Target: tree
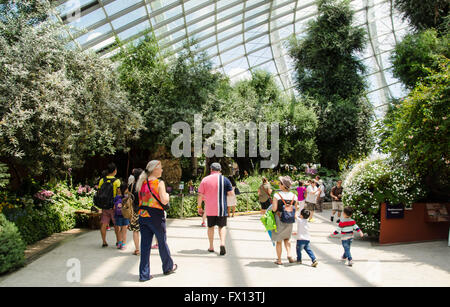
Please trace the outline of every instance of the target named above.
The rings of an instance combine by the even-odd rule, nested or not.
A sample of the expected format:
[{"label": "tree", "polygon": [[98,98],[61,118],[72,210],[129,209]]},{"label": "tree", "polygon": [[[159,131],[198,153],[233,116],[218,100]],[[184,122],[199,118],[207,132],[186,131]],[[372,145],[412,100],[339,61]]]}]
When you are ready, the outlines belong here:
[{"label": "tree", "polygon": [[363,51],[367,41],[365,30],[353,26],[353,20],[354,12],[350,9],[350,1],[322,0],[318,3],[318,19],[309,22],[304,38],[300,39],[294,38],[290,40],[289,54],[294,60],[296,72],[296,87],[302,96],[311,98],[309,106],[314,108],[317,114],[319,122],[316,134],[316,139],[322,166],[337,170],[340,161],[364,157],[371,149],[372,143],[370,129],[373,112],[370,104],[365,96],[366,84],[363,74],[367,69],[357,57],[358,53]]},{"label": "tree", "polygon": [[318,124],[318,119],[313,109],[306,105],[312,104],[300,99],[291,98],[281,101],[267,110],[270,114],[266,117],[270,119],[273,115],[272,122],[278,122],[280,126],[280,160],[283,164],[300,165],[316,161],[318,155],[318,151],[315,137]]},{"label": "tree", "polygon": [[4,1],[0,7],[0,76],[0,155],[11,165],[17,164],[26,168],[28,174],[35,175],[41,174],[53,177],[65,172],[69,168],[81,168],[87,155],[102,154],[111,154],[117,151],[126,149],[126,141],[136,136],[141,126],[141,120],[139,114],[129,106],[123,92],[117,82],[117,76],[111,62],[100,58],[93,54],[84,54],[67,47],[68,40],[64,38],[64,26],[46,17],[51,8],[45,1]]},{"label": "tree", "polygon": [[447,21],[448,24],[448,19],[449,7],[450,5],[448,0],[424,0],[420,1],[414,0],[395,0],[394,4],[395,8],[401,12],[403,20],[408,20],[410,24],[416,31],[420,31],[431,28],[440,29],[441,31],[445,31]]},{"label": "tree", "polygon": [[137,45],[129,45],[125,48],[121,48],[121,52],[113,59],[118,63],[119,81],[126,93],[129,103],[138,110],[143,119],[146,130],[134,144],[139,148],[156,148],[155,144],[167,143],[167,131],[170,127],[173,116],[171,108],[171,98],[174,88],[169,71],[169,65],[164,60],[164,54],[160,55],[158,45],[155,37],[151,34],[147,34]]},{"label": "tree", "polygon": [[430,69],[435,70],[438,68],[441,55],[448,57],[450,57],[450,53],[448,36],[438,37],[437,31],[433,29],[429,29],[418,33],[410,34],[406,35],[402,41],[396,45],[394,50],[391,56],[391,60],[393,65],[393,75],[400,79],[405,86],[410,89],[414,88],[419,79],[423,78],[429,75]]},{"label": "tree", "polygon": [[438,70],[429,72],[427,77],[420,79],[416,86],[403,101],[393,104],[383,124],[385,128],[380,131],[380,146],[383,151],[390,154],[399,162],[406,165],[410,170],[424,179],[432,193],[432,197],[443,200],[448,199],[450,171],[450,140],[449,127],[450,107],[450,85],[449,81],[450,71],[450,60],[442,56],[439,62]]}]

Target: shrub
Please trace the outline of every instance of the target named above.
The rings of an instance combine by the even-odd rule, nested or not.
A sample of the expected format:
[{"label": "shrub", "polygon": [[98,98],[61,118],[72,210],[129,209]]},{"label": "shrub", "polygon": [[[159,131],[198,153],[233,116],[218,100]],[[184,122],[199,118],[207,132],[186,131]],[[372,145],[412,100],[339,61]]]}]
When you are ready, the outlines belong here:
[{"label": "shrub", "polygon": [[24,253],[26,246],[22,239],[18,230],[16,226],[11,222],[7,220],[3,214],[0,214],[0,274],[10,271],[14,269],[23,265],[25,260]]},{"label": "shrub", "polygon": [[75,227],[75,209],[71,208],[67,203],[61,202],[47,202],[40,206],[32,207],[27,207],[18,209],[14,209],[6,213],[8,219],[15,223],[22,237],[26,244],[32,244],[53,234],[68,230]]},{"label": "shrub", "polygon": [[421,184],[417,176],[416,176],[400,165],[395,165],[389,160],[382,158],[377,158],[373,159],[366,159],[355,166],[347,175],[343,183],[343,201],[344,205],[354,208],[353,217],[362,230],[371,236],[378,236],[380,225],[380,204],[384,202],[388,202],[392,204],[397,204],[402,203],[407,207],[424,196],[424,189],[419,185]]}]

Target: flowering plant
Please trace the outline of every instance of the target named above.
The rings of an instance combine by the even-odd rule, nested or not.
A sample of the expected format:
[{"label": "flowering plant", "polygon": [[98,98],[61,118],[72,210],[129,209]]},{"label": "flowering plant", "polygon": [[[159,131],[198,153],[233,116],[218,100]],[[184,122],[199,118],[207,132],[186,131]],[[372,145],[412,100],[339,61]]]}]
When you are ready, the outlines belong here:
[{"label": "flowering plant", "polygon": [[420,179],[406,168],[395,164],[390,159],[377,157],[366,159],[358,164],[347,174],[343,183],[343,202],[345,206],[353,207],[354,211],[353,217],[360,227],[368,234],[374,236],[378,236],[380,224],[380,204],[384,202],[388,202],[392,204],[403,204],[408,207],[425,195],[425,191],[421,184]]},{"label": "flowering plant", "polygon": [[47,190],[42,190],[34,194],[34,197],[38,199],[43,201],[48,200],[55,194],[51,191]]},{"label": "flowering plant", "polygon": [[77,194],[80,195],[89,195],[94,193],[92,192],[96,192],[88,185],[83,186],[79,185],[77,190]]}]

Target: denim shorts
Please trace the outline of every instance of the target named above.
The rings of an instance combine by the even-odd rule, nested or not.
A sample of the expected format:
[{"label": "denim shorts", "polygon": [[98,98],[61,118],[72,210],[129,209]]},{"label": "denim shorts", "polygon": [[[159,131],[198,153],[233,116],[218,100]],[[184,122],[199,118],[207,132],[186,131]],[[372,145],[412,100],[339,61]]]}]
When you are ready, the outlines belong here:
[{"label": "denim shorts", "polygon": [[128,226],[129,224],[129,219],[127,219],[122,216],[115,216],[115,226]]}]

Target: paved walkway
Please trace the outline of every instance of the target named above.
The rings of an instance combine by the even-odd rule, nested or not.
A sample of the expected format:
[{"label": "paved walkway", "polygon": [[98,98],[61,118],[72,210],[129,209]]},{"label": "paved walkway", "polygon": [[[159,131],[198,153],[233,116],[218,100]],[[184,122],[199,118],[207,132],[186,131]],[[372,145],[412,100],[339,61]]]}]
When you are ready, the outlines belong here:
[{"label": "paved walkway", "polygon": [[[115,238],[113,231],[109,231],[107,235],[110,246],[102,249],[99,231],[89,231],[66,241],[18,271],[0,278],[0,287],[15,286],[146,286],[189,287],[240,286],[244,287],[315,286],[450,286],[450,248],[445,241],[385,246],[380,246],[367,240],[355,239],[352,248],[354,263],[353,267],[345,266],[339,259],[343,252],[339,239],[327,238],[335,226],[329,221],[330,211],[326,209],[322,214],[316,214],[316,223],[311,224],[312,248],[318,258],[319,264],[317,268],[312,268],[309,258],[303,252],[303,265],[288,264],[284,248],[283,253],[284,264],[280,267],[274,264],[275,250],[257,215],[238,216],[228,219],[227,248],[227,256],[218,256],[219,241],[216,242],[216,254],[205,251],[208,247],[206,228],[200,227],[201,218],[192,218],[181,220],[168,220],[168,243],[174,260],[179,266],[178,272],[167,276],[162,275],[161,261],[157,250],[152,250],[151,261],[151,271],[155,278],[148,282],[138,283],[139,256],[133,256],[134,246],[131,233],[129,233],[127,250],[120,251],[114,248]],[[295,256],[295,241],[293,237],[292,242],[292,255]],[[80,276],[80,281],[70,282],[75,276]],[[79,275],[73,273],[79,267]]]}]

